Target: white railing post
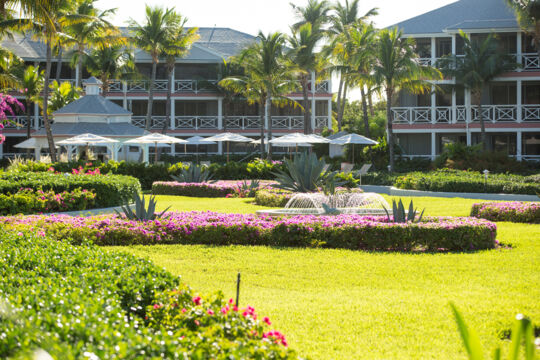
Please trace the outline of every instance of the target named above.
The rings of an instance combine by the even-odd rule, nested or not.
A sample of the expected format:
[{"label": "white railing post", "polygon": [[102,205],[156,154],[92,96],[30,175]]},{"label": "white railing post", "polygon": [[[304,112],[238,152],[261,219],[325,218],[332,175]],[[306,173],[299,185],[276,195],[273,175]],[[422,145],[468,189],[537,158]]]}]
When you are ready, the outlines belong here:
[{"label": "white railing post", "polygon": [[452,103],[451,114],[450,123],[457,123],[457,95],[455,89],[453,89],[452,92]]},{"label": "white railing post", "polygon": [[224,99],[220,98],[218,100],[218,121],[217,126],[219,130],[223,129],[223,100]]},{"label": "white railing post", "polygon": [[518,161],[521,161],[522,159],[522,131],[517,131],[516,136],[516,157]]},{"label": "white railing post", "polygon": [[328,129],[332,129],[332,101],[330,98],[328,101],[328,120],[327,118]]},{"label": "white railing post", "polygon": [[452,55],[456,55],[457,53],[456,38],[456,34],[452,34],[452,43],[451,47]]},{"label": "white railing post", "polygon": [[314,71],[312,71],[311,74],[311,83],[312,81],[311,92],[312,97],[311,102],[311,128],[312,132],[314,132],[316,125],[315,121],[316,105],[316,99],[315,95],[316,91],[316,76]]},{"label": "white railing post", "polygon": [[[517,32],[516,37],[516,62],[523,65],[522,58],[522,34],[521,32]],[[519,67],[518,71],[522,71],[521,67],[520,69]]]},{"label": "white railing post", "polygon": [[516,89],[516,115],[517,115],[516,120],[519,124],[523,121],[522,117],[523,113],[522,104],[522,80],[517,80]]},{"label": "white railing post", "polygon": [[36,101],[34,104],[34,129],[37,130],[38,130],[40,125],[39,122],[40,122],[39,119],[40,110],[39,105]]},{"label": "white railing post", "polygon": [[436,39],[437,38],[433,37],[431,39],[431,65],[434,66],[436,62]]},{"label": "white railing post", "polygon": [[[176,102],[174,98],[171,98],[170,109],[170,116],[169,120],[170,124],[170,129],[173,130],[175,129],[175,117],[176,119],[175,110],[175,104]],[[164,120],[167,121],[167,120],[168,119]]]},{"label": "white railing post", "polygon": [[174,94],[176,89],[175,88],[175,68],[174,66],[170,75],[171,77],[171,81],[170,81],[172,89],[171,93],[173,93]]},{"label": "white railing post", "polygon": [[466,120],[465,118],[466,123],[471,123],[473,120],[472,114],[471,97],[471,93],[470,89],[465,89],[464,96],[466,111]]},{"label": "white railing post", "polygon": [[436,134],[435,132],[431,132],[431,160],[435,160],[436,156]]}]

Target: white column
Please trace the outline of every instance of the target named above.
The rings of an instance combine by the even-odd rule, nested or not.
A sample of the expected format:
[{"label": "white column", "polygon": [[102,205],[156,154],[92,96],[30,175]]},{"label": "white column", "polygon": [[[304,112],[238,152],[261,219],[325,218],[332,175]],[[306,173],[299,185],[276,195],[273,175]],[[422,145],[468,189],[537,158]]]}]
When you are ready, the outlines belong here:
[{"label": "white column", "polygon": [[[521,32],[517,32],[516,39],[516,62],[520,64],[522,64],[522,34]],[[518,69],[518,71],[521,71],[521,69]]]},{"label": "white column", "polygon": [[466,122],[468,123],[472,122],[472,117],[471,98],[471,93],[469,89],[465,89],[464,92],[464,98],[466,110]]},{"label": "white column", "polygon": [[432,85],[431,90],[431,123],[434,124],[436,123],[436,96],[435,87],[436,86]]},{"label": "white column", "polygon": [[142,144],[143,154],[143,162],[145,163],[149,163],[149,148],[150,148],[148,144],[144,144],[143,146]]},{"label": "white column", "polygon": [[517,80],[516,85],[516,107],[517,117],[516,119],[518,123],[522,123],[522,80]]},{"label": "white column", "polygon": [[218,145],[218,154],[221,155],[223,154],[223,142],[219,142],[217,143]]},{"label": "white column", "polygon": [[218,100],[218,121],[217,126],[219,130],[223,129],[223,100],[224,99],[220,98]]},{"label": "white column", "polygon": [[330,98],[328,101],[328,115],[327,123],[328,129],[332,129],[332,101]]},{"label": "white column", "polygon": [[176,145],[175,144],[171,144],[170,149],[170,154],[171,156],[175,156],[175,149]]},{"label": "white column", "polygon": [[126,94],[125,93],[122,101],[124,102],[122,104],[123,108],[127,110],[128,108],[128,102]]},{"label": "white column", "polygon": [[316,92],[316,77],[315,72],[311,71],[311,91],[312,95],[311,104],[311,128],[314,133],[316,123],[315,119],[316,111],[316,100],[315,96]]},{"label": "white column", "polygon": [[40,157],[41,147],[36,147],[34,150],[34,155],[35,161],[39,161],[40,159]]},{"label": "white column", "polygon": [[[467,131],[466,136],[466,140],[467,146],[471,146],[472,144],[472,138],[470,130],[468,130]],[[467,129],[468,129],[468,125],[467,124]]]},{"label": "white column", "polygon": [[81,75],[81,70],[82,70],[79,65],[79,63],[77,63],[76,68],[75,84],[78,84],[79,82],[79,78]]},{"label": "white column", "polygon": [[457,94],[455,90],[455,88],[453,88],[452,91],[452,100],[451,119],[451,123],[457,123]]},{"label": "white column", "polygon": [[431,132],[431,160],[435,160],[436,156],[436,134],[435,132]]},{"label": "white column", "polygon": [[456,34],[452,34],[452,48],[451,50],[453,55],[456,55],[457,51],[456,40]]},{"label": "white column", "polygon": [[39,129],[39,118],[40,110],[38,102],[34,103],[34,129],[37,130]]},{"label": "white column", "polygon": [[265,115],[264,121],[264,125],[265,129],[268,129],[269,121],[269,113],[268,108],[265,103],[264,109]]},{"label": "white column", "polygon": [[516,134],[516,146],[517,144],[516,151],[516,159],[519,161],[523,160],[522,159],[522,131],[518,130]]},{"label": "white column", "polygon": [[436,39],[437,38],[433,37],[431,39],[431,65],[434,65],[436,61]]},{"label": "white column", "polygon": [[170,117],[170,129],[173,130],[175,129],[175,106],[176,100],[173,98],[171,98],[171,102]]}]

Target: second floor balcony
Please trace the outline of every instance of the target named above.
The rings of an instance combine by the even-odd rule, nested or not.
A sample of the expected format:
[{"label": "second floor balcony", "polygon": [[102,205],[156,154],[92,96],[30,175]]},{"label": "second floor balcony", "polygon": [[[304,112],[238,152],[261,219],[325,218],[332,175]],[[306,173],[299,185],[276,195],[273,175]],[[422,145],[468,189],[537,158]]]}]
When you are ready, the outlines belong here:
[{"label": "second floor balcony", "polygon": [[[540,61],[538,53],[525,53],[521,54],[511,54],[514,58],[516,62],[522,66],[515,71],[540,71]],[[419,63],[425,66],[436,66],[439,58],[420,57],[418,60]]]}]

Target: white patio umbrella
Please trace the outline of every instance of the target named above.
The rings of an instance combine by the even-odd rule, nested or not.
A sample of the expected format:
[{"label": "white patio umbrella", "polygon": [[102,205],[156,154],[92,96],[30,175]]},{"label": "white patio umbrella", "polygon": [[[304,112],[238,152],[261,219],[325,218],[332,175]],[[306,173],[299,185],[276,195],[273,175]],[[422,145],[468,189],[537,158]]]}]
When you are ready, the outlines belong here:
[{"label": "white patio umbrella", "polygon": [[88,152],[90,144],[91,145],[108,144],[119,142],[117,140],[89,133],[85,133],[83,134],[77,135],[73,137],[63,140],[57,142],[58,145],[82,145],[86,146],[86,156],[88,159]]},{"label": "white patio umbrella", "polygon": [[[37,143],[36,138],[30,137],[32,138],[27,139],[22,142],[15,145],[14,146],[15,148],[28,149],[33,149],[40,148],[42,147],[38,144]],[[59,148],[59,147],[56,143],[54,147]]]},{"label": "white patio umbrella", "polygon": [[322,137],[318,138],[312,135],[307,135],[299,133],[292,133],[280,137],[274,138],[268,142],[276,146],[283,146],[283,144],[295,145],[296,149],[296,153],[298,150],[298,146],[302,146],[301,144],[325,143],[330,141]]},{"label": "white patio umbrella", "polygon": [[205,138],[200,136],[192,136],[194,137],[187,138],[187,143],[183,144],[186,145],[195,145],[196,147],[196,153],[197,163],[198,161],[198,157],[199,155],[198,150],[198,146],[201,145],[208,145],[215,144],[217,143],[213,141],[209,141]]},{"label": "white patio umbrella", "polygon": [[355,144],[366,145],[376,145],[379,143],[376,141],[368,138],[358,134],[349,134],[333,140],[329,143],[333,144],[340,145],[352,144],[352,161],[354,164],[354,146]]},{"label": "white patio umbrella", "polygon": [[155,154],[155,162],[159,161],[158,160],[158,152],[157,150],[158,144],[170,144],[183,143],[187,143],[187,141],[182,139],[158,133],[151,133],[141,137],[132,139],[125,142],[125,143],[130,144],[154,144],[156,149]]},{"label": "white patio umbrella", "polygon": [[227,162],[229,162],[229,143],[232,142],[250,142],[253,140],[249,138],[241,135],[228,132],[225,133],[222,133],[206,138],[206,140],[216,142],[226,142],[227,146]]}]

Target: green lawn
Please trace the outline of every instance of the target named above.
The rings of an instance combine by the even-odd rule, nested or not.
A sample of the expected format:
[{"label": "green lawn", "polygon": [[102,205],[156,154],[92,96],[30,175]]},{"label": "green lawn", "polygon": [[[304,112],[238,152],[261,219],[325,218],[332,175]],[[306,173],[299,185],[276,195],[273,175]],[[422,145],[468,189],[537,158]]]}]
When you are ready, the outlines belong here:
[{"label": "green lawn", "polygon": [[[276,329],[284,331],[292,347],[312,359],[430,359],[445,359],[466,358],[448,304],[451,300],[460,308],[469,324],[477,329],[486,350],[502,343],[497,333],[510,327],[513,317],[518,313],[529,314],[537,325],[540,320],[540,225],[498,223],[498,237],[501,242],[512,244],[512,249],[496,250],[462,254],[423,254],[375,253],[341,250],[305,249],[283,249],[263,247],[156,246],[120,248],[131,253],[149,258],[173,273],[179,275],[196,290],[205,293],[221,290],[229,297],[234,295],[236,272],[242,272],[241,305],[252,305],[262,314],[270,316]],[[172,205],[174,210],[210,210],[228,212],[251,212],[258,208],[244,199],[200,199],[158,196],[161,207]],[[427,215],[467,215],[474,200],[458,199],[414,198],[415,206],[426,209]]]}]

